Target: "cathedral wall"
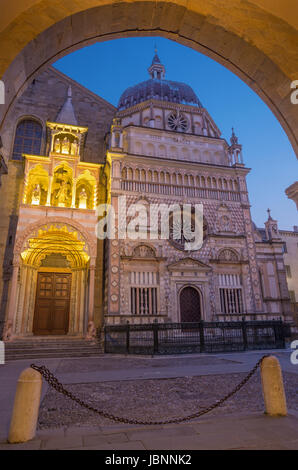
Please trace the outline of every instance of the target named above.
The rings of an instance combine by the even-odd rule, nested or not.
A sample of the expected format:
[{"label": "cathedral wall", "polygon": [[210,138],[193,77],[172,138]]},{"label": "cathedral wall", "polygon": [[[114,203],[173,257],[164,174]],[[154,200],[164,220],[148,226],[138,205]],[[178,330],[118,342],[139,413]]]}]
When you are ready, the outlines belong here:
[{"label": "cathedral wall", "polygon": [[24,117],[34,117],[40,121],[44,130],[41,151],[42,155],[46,154],[47,147],[46,140],[45,125],[46,121],[50,121],[54,122],[57,115],[64,103],[67,95],[67,90],[70,84],[72,87],[72,99],[75,112],[79,125],[88,127],[88,133],[84,147],[83,160],[88,162],[99,163],[103,162],[104,158],[104,136],[108,132],[111,122],[116,110],[112,105],[86,89],[55,69],[51,67],[40,74],[32,83],[18,100],[9,113],[7,117],[1,134],[3,145],[2,151],[6,160],[10,159],[12,154],[14,138],[16,126],[19,120]]},{"label": "cathedral wall", "polygon": [[257,260],[260,276],[264,307],[265,311],[269,314],[273,314],[278,317],[284,316],[288,321],[291,320],[291,315],[290,302],[284,262],[282,250],[282,243],[278,242],[269,244],[256,243]]},{"label": "cathedral wall", "polygon": [[165,157],[171,160],[179,160],[208,163],[219,165],[227,165],[227,159],[225,149],[225,142],[222,140],[213,140],[209,138],[197,137],[192,135],[182,134],[177,133],[173,134],[168,132],[161,133],[160,131],[155,131],[151,128],[147,129],[134,127],[133,129],[127,128],[124,134],[124,141],[126,144],[124,150],[132,154],[160,157]]},{"label": "cathedral wall", "polygon": [[292,231],[294,232],[280,230],[280,234],[282,239],[286,244],[286,248],[284,252],[284,262],[287,267],[288,265],[287,272],[287,280],[289,291],[294,292],[295,296],[292,301],[298,303],[298,231]]},{"label": "cathedral wall", "polygon": [[[1,266],[0,279],[0,323],[4,321],[7,304],[12,273],[13,248],[18,220],[19,206],[22,196],[24,173],[24,162],[11,160],[12,156],[16,129],[19,122],[25,118],[33,118],[41,124],[43,129],[40,155],[48,155],[49,149],[49,137],[46,130],[46,122],[55,120],[66,99],[68,87],[72,86],[72,100],[77,120],[79,125],[88,127],[88,132],[81,157],[81,161],[100,163],[104,161],[104,137],[110,127],[111,122],[116,110],[113,106],[55,69],[51,67],[39,75],[16,102],[8,114],[1,133],[2,145],[1,152],[8,166],[8,174],[2,176],[0,191],[0,199],[6,202],[2,208],[0,220],[0,262]],[[102,297],[99,286],[96,293],[95,309],[98,323],[100,322]],[[99,284],[102,280],[102,261],[101,257],[96,270],[96,276]]]},{"label": "cathedral wall", "polygon": [[0,189],[0,198],[6,201],[2,208],[0,219],[0,258],[1,262],[0,281],[0,337],[1,335],[9,293],[9,286],[12,273],[12,269],[13,253],[15,237],[18,220],[19,205],[21,201],[22,196],[24,173],[24,166],[23,162],[8,161],[8,175],[3,176],[3,183]]},{"label": "cathedral wall", "polygon": [[[203,319],[211,321],[218,318],[221,308],[219,290],[219,279],[222,274],[240,278],[243,302],[243,312],[255,314],[256,310],[253,282],[250,265],[251,259],[248,255],[248,244],[246,236],[246,226],[242,207],[240,203],[230,202],[223,205],[221,201],[199,200],[203,203],[204,213],[208,226],[208,236],[200,250],[191,252],[177,250],[169,240],[161,240],[157,241],[148,239],[118,241],[119,247],[118,251],[124,258],[117,259],[117,252],[113,254],[114,258],[110,259],[109,274],[112,266],[116,263],[118,267],[113,279],[115,286],[113,297],[118,306],[113,313],[118,315],[116,322],[120,320],[122,315],[123,320],[128,318],[133,321],[130,314],[129,273],[134,270],[140,271],[140,261],[133,256],[134,250],[142,243],[153,248],[158,260],[143,259],[142,269],[148,270],[151,262],[151,271],[157,270],[159,274],[159,321],[180,321],[178,299],[180,290],[186,285],[191,285],[200,291],[202,300]],[[186,201],[179,197],[157,196],[146,194],[144,202],[141,194],[122,193],[127,195],[127,207],[135,202],[150,204],[165,204],[169,205]],[[189,256],[195,261],[203,263],[203,267],[198,268],[195,264],[192,268],[179,265],[176,270],[170,266],[174,263],[182,263]],[[224,249],[235,253],[235,259],[227,259],[219,262],[220,254]],[[153,321],[143,316],[139,321]],[[188,198],[186,202],[191,203],[199,202]],[[115,299],[119,297],[119,302]]]}]

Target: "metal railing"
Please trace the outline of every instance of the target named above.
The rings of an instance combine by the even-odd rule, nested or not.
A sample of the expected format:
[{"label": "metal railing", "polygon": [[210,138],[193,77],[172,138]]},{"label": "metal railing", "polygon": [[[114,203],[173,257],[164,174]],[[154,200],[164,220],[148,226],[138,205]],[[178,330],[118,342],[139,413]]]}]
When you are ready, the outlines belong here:
[{"label": "metal railing", "polygon": [[158,323],[139,325],[113,325],[105,327],[105,353],[129,354],[170,354],[227,352],[264,349],[285,349],[286,325],[281,321],[244,321],[216,322],[209,322],[201,321],[197,323]]}]

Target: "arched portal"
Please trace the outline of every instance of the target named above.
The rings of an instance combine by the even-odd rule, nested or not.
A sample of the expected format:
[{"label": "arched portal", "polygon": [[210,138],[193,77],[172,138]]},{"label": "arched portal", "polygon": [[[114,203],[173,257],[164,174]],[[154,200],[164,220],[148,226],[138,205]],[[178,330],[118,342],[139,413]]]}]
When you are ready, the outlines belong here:
[{"label": "arched portal", "polygon": [[182,323],[197,322],[201,320],[201,297],[197,289],[191,286],[187,286],[182,289],[180,296],[180,318]]},{"label": "arched portal", "polygon": [[89,246],[80,232],[67,224],[53,223],[41,227],[28,235],[20,247],[20,253],[15,253],[15,261],[11,297],[9,307],[9,323],[12,336],[45,335],[83,335],[86,331],[88,319],[88,300],[90,288],[88,284],[90,261]]}]

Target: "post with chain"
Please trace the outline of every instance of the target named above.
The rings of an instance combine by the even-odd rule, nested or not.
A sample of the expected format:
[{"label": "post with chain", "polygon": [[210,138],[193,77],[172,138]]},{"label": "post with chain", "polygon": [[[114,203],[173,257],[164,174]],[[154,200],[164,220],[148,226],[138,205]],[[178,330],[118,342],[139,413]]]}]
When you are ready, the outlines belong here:
[{"label": "post with chain", "polygon": [[18,380],[12,415],[8,439],[8,443],[20,443],[29,441],[35,437],[42,387],[42,376],[40,372],[31,368],[26,368],[20,375]]},{"label": "post with chain", "polygon": [[285,394],[282,373],[279,361],[275,356],[268,356],[262,360],[261,367],[261,374],[263,394],[265,406],[265,413],[271,416],[287,416],[287,407]]},{"label": "post with chain", "polygon": [[267,356],[263,356],[256,364],[243,380],[230,392],[221,399],[204,409],[200,409],[195,413],[182,417],[159,420],[160,421],[139,420],[116,416],[99,409],[95,408],[74,395],[62,385],[54,375],[44,366],[38,366],[31,363],[31,367],[42,375],[47,383],[57,391],[75,402],[81,406],[103,417],[119,423],[138,425],[157,425],[176,424],[188,421],[197,418],[206,414],[220,406],[244,387],[251,377],[255,374],[263,360]]}]

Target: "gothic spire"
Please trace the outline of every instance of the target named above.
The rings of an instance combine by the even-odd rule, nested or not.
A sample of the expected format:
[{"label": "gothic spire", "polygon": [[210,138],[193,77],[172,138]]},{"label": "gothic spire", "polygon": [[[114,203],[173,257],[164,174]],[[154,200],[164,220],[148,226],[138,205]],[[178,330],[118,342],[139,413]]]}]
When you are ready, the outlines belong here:
[{"label": "gothic spire", "polygon": [[243,146],[238,143],[238,138],[235,133],[233,127],[232,130],[232,135],[230,139],[231,144],[229,148],[230,160],[230,161],[232,165],[236,164],[240,164],[243,165],[242,147]]},{"label": "gothic spire", "polygon": [[66,124],[73,125],[77,126],[78,124],[75,114],[72,101],[72,89],[70,85],[68,88],[67,97],[65,102],[57,116],[56,121],[56,122]]},{"label": "gothic spire", "polygon": [[233,126],[232,128],[232,135],[230,139],[231,145],[238,145],[238,138],[235,134]]}]

